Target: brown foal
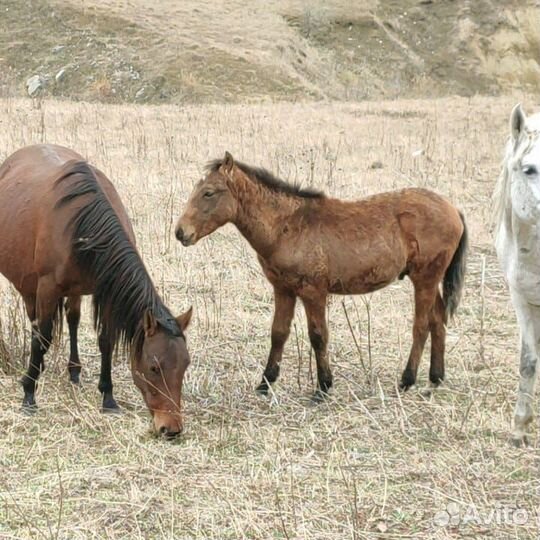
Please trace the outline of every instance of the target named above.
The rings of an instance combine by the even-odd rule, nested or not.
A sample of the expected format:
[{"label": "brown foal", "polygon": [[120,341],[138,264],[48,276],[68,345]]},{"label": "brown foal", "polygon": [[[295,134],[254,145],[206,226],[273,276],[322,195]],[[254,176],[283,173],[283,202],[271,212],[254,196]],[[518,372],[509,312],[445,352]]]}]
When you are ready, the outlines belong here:
[{"label": "brown foal", "polygon": [[463,283],[467,245],[467,233],[463,216],[445,198],[425,189],[409,189],[379,194],[357,201],[344,201],[327,197],[320,192],[291,185],[277,178],[267,171],[236,162],[228,152],[223,159],[210,162],[205,178],[196,185],[176,228],[176,237],[187,247],[228,222],[234,223],[256,252],[264,273],[274,287],[275,309],[271,337],[271,349],[262,381],[257,390],[267,394],[269,385],[277,379],[284,346],[289,334],[297,296],[303,302],[307,317],[309,336],[317,361],[318,384],[315,399],[324,397],[332,385],[332,375],[327,355],[328,333],[325,311],[328,294],[365,294],[384,287],[398,278],[410,276],[415,292],[415,313],[412,348],[401,381],[401,388],[406,389],[415,383],[419,364],[427,336],[431,333],[431,352],[430,381],[436,385],[444,379],[445,327],[448,316],[453,315],[459,302]]}]

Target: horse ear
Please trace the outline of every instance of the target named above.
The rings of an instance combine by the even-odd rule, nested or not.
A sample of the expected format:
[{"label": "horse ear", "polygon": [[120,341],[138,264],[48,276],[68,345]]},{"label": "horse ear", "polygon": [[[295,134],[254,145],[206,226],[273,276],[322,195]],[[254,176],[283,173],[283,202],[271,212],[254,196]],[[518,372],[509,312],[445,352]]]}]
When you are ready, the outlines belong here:
[{"label": "horse ear", "polygon": [[524,113],[520,103],[513,108],[511,115],[510,120],[511,133],[514,141],[517,141],[524,127],[526,117]]},{"label": "horse ear", "polygon": [[152,337],[156,332],[158,324],[153,312],[151,309],[147,309],[144,314],[143,319],[143,326],[145,334],[145,337]]},{"label": "horse ear", "polygon": [[222,165],[223,168],[226,173],[230,173],[232,170],[234,164],[234,160],[232,155],[227,151],[226,150],[225,155],[225,156],[223,160]]},{"label": "horse ear", "polygon": [[189,325],[192,317],[193,307],[192,309],[192,305],[184,314],[179,315],[176,319],[177,322],[182,331],[185,331]]}]

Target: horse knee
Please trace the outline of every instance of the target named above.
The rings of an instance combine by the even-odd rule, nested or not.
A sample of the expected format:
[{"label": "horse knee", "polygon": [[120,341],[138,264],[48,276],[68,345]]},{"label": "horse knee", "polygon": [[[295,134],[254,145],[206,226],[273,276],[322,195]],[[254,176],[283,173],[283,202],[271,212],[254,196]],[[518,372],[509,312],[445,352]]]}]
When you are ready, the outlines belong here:
[{"label": "horse knee", "polygon": [[80,316],[80,311],[69,310],[66,315],[66,319],[67,321],[69,326],[77,326],[79,325],[81,314]]},{"label": "horse knee", "polygon": [[271,338],[271,342],[272,346],[282,346],[287,340],[289,336],[289,329],[280,328],[278,329],[272,329]]},{"label": "horse knee", "polygon": [[516,429],[523,430],[532,422],[533,418],[533,410],[529,407],[524,410],[516,412],[514,418],[514,425]]},{"label": "horse knee", "polygon": [[528,362],[522,363],[520,366],[520,376],[526,379],[530,379],[534,378],[536,374],[537,364],[536,358],[533,359],[535,360]]},{"label": "horse knee", "polygon": [[417,317],[414,322],[413,327],[413,337],[418,338],[422,337],[427,335],[430,329],[429,320],[427,316],[423,317]]},{"label": "horse knee", "polygon": [[312,346],[315,351],[320,351],[324,349],[326,345],[327,341],[326,337],[319,329],[315,328],[309,328],[309,334],[310,342]]}]

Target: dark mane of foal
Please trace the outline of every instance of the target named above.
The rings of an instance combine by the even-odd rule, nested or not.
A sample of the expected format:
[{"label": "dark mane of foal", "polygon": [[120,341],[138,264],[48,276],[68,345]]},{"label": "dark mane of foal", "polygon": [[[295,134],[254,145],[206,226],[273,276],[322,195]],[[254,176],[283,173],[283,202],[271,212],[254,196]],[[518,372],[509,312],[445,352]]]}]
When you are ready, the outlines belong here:
[{"label": "dark mane of foal", "polygon": [[[324,198],[325,194],[322,191],[311,188],[303,188],[297,184],[291,184],[277,177],[267,170],[263,168],[252,167],[241,162],[235,160],[234,164],[248,176],[269,189],[276,192],[297,196],[303,198]],[[207,164],[206,169],[209,172],[216,172],[222,165],[224,159],[215,159]]]},{"label": "dark mane of foal", "polygon": [[88,271],[95,281],[95,289],[93,297],[94,313],[94,324],[98,330],[104,327],[115,344],[129,345],[135,354],[140,354],[144,338],[142,320],[146,310],[151,309],[160,325],[169,335],[182,336],[182,332],[175,319],[160,298],[136,249],[129,238],[116,213],[97,180],[92,168],[85,162],[73,162],[56,182],[57,186],[61,185],[66,191],[55,207],[63,207],[79,197],[87,196],[87,201],[74,215],[68,224],[72,231],[73,247],[75,258],[82,271]]}]

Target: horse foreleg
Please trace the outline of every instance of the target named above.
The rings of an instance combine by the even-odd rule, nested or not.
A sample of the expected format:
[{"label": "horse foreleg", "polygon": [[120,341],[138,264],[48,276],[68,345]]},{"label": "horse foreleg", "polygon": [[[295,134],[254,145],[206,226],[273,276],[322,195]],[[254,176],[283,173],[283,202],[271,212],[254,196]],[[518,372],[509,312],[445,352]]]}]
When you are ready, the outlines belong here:
[{"label": "horse foreleg", "polygon": [[532,405],[537,369],[540,334],[540,309],[527,303],[517,292],[511,290],[513,303],[515,308],[521,332],[520,377],[517,394],[517,399],[514,412],[514,427],[512,437],[512,441],[516,446],[527,442],[527,428],[533,418],[533,410]]},{"label": "horse foreleg", "polygon": [[286,291],[275,288],[274,293],[275,308],[271,336],[271,348],[265,370],[260,384],[257,388],[257,392],[266,395],[269,389],[269,385],[275,382],[279,376],[280,366],[284,346],[289,336],[291,323],[294,315],[294,311],[296,300],[296,296]]},{"label": "horse foreleg", "polygon": [[112,340],[104,327],[99,334],[99,347],[101,354],[101,367],[98,388],[102,395],[103,396],[102,407],[103,412],[118,412],[120,409],[113,396],[113,388],[111,370],[111,365],[113,346]]},{"label": "horse foreleg", "polygon": [[78,330],[80,319],[81,296],[73,296],[68,298],[66,305],[66,318],[68,323],[70,340],[70,355],[68,363],[68,368],[70,379],[73,384],[79,384],[80,380],[81,365],[78,350]]},{"label": "horse foreleg", "polygon": [[326,305],[326,296],[313,299],[303,299],[308,325],[308,330],[310,341],[315,353],[317,364],[318,388],[313,397],[313,401],[320,401],[326,397],[333,383],[333,378],[329,363],[327,352],[328,340],[328,331],[325,313]]},{"label": "horse foreleg", "polygon": [[518,394],[514,414],[514,429],[512,438],[515,445],[519,445],[527,442],[526,432],[529,424],[533,418],[532,402],[534,394],[534,389],[537,370],[537,355],[528,345],[523,339],[521,343],[520,368],[520,379],[518,389]]}]

